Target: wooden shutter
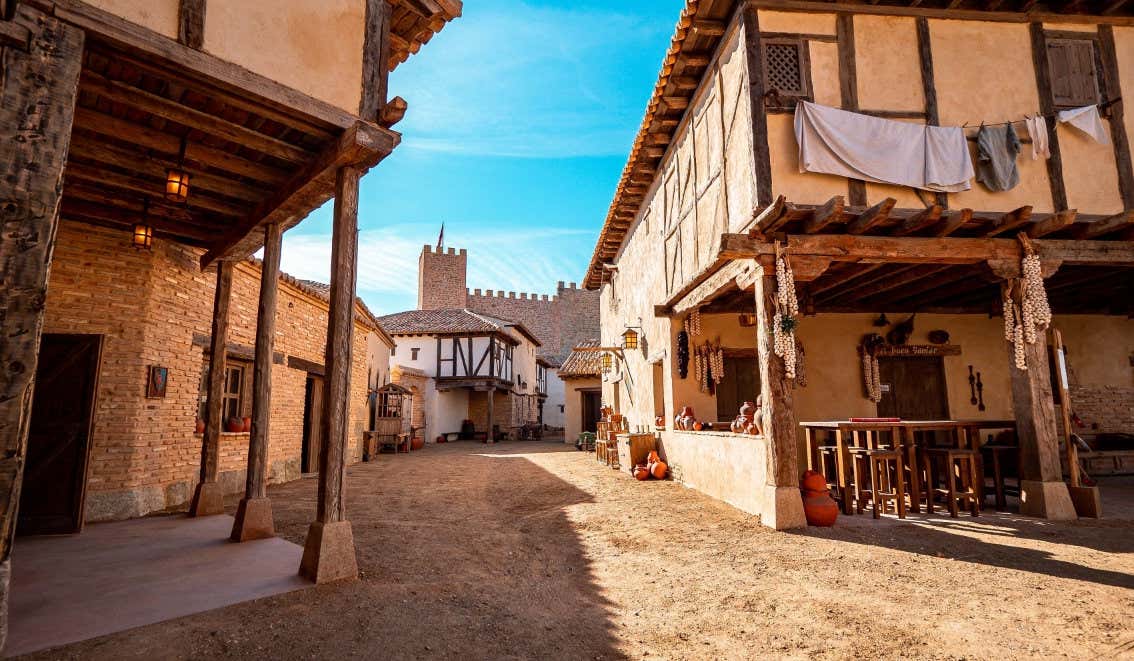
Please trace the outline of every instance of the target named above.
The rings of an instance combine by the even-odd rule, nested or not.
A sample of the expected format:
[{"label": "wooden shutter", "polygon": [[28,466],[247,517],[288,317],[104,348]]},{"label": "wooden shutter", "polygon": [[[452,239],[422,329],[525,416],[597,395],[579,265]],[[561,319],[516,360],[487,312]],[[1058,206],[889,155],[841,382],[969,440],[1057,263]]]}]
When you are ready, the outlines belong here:
[{"label": "wooden shutter", "polygon": [[793,108],[797,100],[810,98],[812,92],[810,71],[809,50],[806,40],[795,38],[767,38],[762,40],[765,87],[769,94],[769,106]]},{"label": "wooden shutter", "polygon": [[1094,41],[1089,40],[1051,39],[1046,46],[1051,74],[1053,104],[1058,108],[1073,108],[1100,103]]}]

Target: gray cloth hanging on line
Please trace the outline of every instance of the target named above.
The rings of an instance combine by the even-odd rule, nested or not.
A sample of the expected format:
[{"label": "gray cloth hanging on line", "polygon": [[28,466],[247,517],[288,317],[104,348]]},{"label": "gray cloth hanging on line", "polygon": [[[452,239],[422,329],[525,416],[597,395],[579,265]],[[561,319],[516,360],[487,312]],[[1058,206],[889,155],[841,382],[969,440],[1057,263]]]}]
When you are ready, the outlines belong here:
[{"label": "gray cloth hanging on line", "polygon": [[1016,161],[1021,145],[1012,123],[1003,126],[991,127],[982,125],[977,135],[977,180],[990,190],[996,192],[1011,190],[1020,182]]}]

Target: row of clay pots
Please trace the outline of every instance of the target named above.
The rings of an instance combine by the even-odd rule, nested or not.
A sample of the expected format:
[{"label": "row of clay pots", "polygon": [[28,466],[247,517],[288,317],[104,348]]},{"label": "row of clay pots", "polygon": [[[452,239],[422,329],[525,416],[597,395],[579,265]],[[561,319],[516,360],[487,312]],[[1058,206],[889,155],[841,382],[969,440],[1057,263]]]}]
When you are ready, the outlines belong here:
[{"label": "row of clay pots", "polygon": [[635,478],[642,482],[652,477],[660,480],[665,478],[668,472],[668,467],[666,463],[661,461],[660,457],[656,451],[651,451],[648,457],[646,464],[640,464],[634,467],[632,472]]}]

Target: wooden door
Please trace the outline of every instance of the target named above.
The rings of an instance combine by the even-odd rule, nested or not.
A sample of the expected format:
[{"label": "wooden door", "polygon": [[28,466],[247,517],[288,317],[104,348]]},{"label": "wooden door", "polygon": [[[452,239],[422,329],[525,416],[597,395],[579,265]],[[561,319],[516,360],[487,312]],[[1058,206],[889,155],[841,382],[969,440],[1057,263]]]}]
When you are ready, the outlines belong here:
[{"label": "wooden door", "polygon": [[81,335],[44,334],[41,340],[17,528],[18,534],[65,534],[78,532],[82,529],[87,467],[90,451],[90,438],[97,387],[101,350],[101,335]]},{"label": "wooden door", "polygon": [[322,443],[322,420],[324,413],[323,397],[324,391],[324,381],[322,377],[314,375],[308,375],[306,386],[301,462],[301,473],[314,473],[319,471],[319,464],[320,450]]},{"label": "wooden door", "polygon": [[882,398],[878,405],[878,415],[885,417],[899,417],[905,420],[944,420],[949,418],[949,412],[944,365],[942,357],[880,357],[880,382],[883,388]]},{"label": "wooden door", "polygon": [[600,416],[601,400],[601,392],[585,391],[581,393],[582,401],[582,414],[581,429],[585,432],[597,432],[597,422]]},{"label": "wooden door", "polygon": [[759,390],[759,367],[757,358],[753,357],[724,357],[724,373],[722,381],[717,385],[717,421],[730,421],[736,418],[742,404],[746,401],[756,401]]}]

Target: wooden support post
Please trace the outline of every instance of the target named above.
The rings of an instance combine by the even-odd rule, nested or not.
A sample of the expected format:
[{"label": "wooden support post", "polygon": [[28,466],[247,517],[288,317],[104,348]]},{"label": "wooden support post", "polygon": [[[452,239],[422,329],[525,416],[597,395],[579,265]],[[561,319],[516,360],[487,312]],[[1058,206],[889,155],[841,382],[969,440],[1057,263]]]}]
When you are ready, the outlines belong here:
[{"label": "wooden support post", "polygon": [[180,0],[178,16],[179,27],[178,32],[178,41],[191,48],[199,50],[203,48],[206,10],[206,0]]},{"label": "wooden support post", "polygon": [[252,424],[249,444],[245,494],[239,504],[231,535],[232,541],[238,542],[274,537],[274,525],[271,503],[266,494],[267,460],[270,432],[272,371],[282,232],[278,222],[265,227],[264,252],[262,266],[257,323],[253,380]]},{"label": "wooden support post", "polygon": [[[1065,520],[1076,518],[1075,510],[1062,475],[1052,387],[1049,374],[1046,333],[1038,333],[1035,343],[1025,345],[1026,371],[1016,368],[1012,345],[1008,343],[1013,403],[1020,451],[1021,504],[1020,509],[1022,514],[1050,519]],[[1013,293],[1018,304],[1019,291]]]},{"label": "wooden support post", "polygon": [[353,324],[357,263],[357,227],[359,171],[355,166],[343,166],[337,173],[333,224],[330,299],[325,360],[324,411],[316,519],[309,528],[299,573],[317,583],[357,578],[358,572],[351,525],[346,518],[345,505],[346,452],[349,439],[349,394],[353,333]]},{"label": "wooden support post", "polygon": [[1065,349],[1060,330],[1052,328],[1052,346],[1055,362],[1056,386],[1060,395],[1060,410],[1066,456],[1068,464],[1069,481],[1068,490],[1077,515],[1081,517],[1100,518],[1102,507],[1098,487],[1082,486],[1078,449],[1074,441],[1071,418],[1072,406]]},{"label": "wooden support post", "polygon": [[194,517],[223,514],[223,491],[218,481],[219,469],[219,438],[224,423],[223,398],[226,370],[226,352],[228,328],[228,317],[231,297],[234,263],[228,260],[218,262],[211,335],[206,407],[206,428],[203,435],[199,479],[191,504],[189,515]]},{"label": "wooden support post", "polygon": [[[842,109],[856,112],[860,109],[858,96],[856,54],[853,14],[836,14],[836,26],[839,66],[840,94]],[[851,206],[864,207],[868,204],[865,181],[848,178],[848,199]]]},{"label": "wooden support post", "polygon": [[494,443],[496,439],[495,437],[493,428],[494,424],[494,402],[495,388],[494,388],[486,392],[487,400],[487,428],[488,432],[487,443]]},{"label": "wooden support post", "polygon": [[793,382],[786,377],[783,359],[774,354],[772,342],[772,325],[775,313],[776,285],[774,258],[762,258],[754,267],[763,271],[755,281],[755,302],[757,322],[757,350],[760,375],[764,437],[766,452],[766,478],[764,488],[764,502],[761,518],[762,524],[777,529],[787,529],[807,526],[798,485],[797,428],[793,405]]},{"label": "wooden support post", "polygon": [[0,381],[0,532],[0,650],[6,640],[10,557],[17,520],[47,286],[57,226],[64,168],[68,155],[85,33],[22,3],[16,9],[10,24],[28,32],[27,46],[23,48],[0,41],[0,141],[0,349],[0,363],[4,376]]},{"label": "wooden support post", "polygon": [[381,119],[387,103],[390,43],[392,5],[386,0],[366,0],[365,32],[363,58],[362,87],[359,116],[366,121],[377,123]]},{"label": "wooden support post", "polygon": [[746,46],[746,59],[749,87],[749,96],[752,122],[753,150],[755,169],[756,197],[756,206],[768,206],[773,203],[771,161],[765,107],[764,57],[757,9],[748,3],[741,8]]}]

